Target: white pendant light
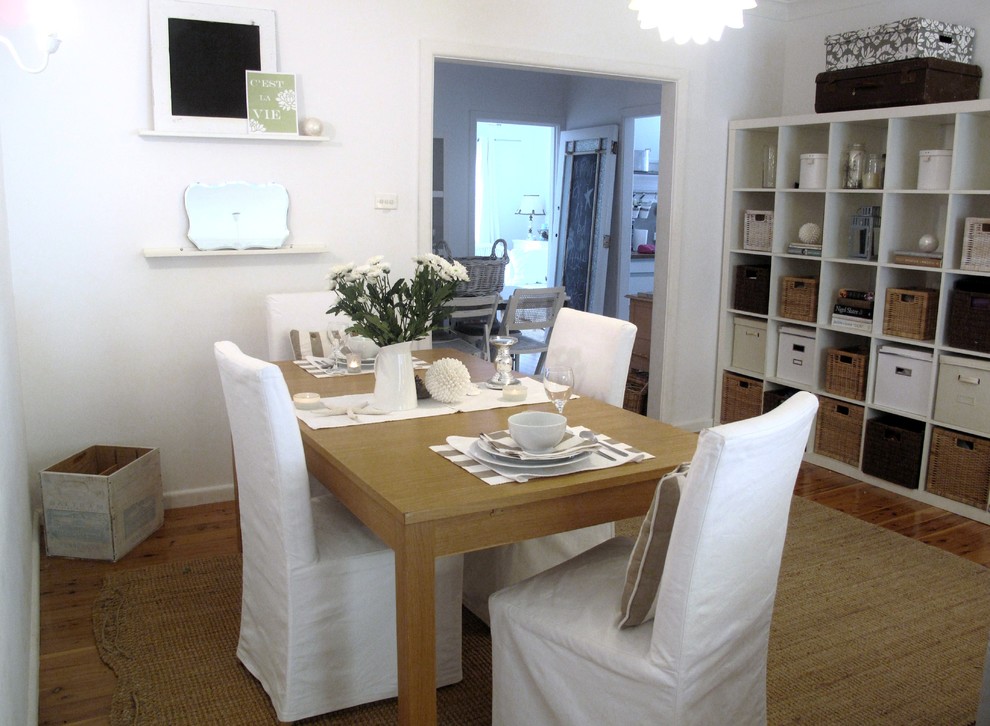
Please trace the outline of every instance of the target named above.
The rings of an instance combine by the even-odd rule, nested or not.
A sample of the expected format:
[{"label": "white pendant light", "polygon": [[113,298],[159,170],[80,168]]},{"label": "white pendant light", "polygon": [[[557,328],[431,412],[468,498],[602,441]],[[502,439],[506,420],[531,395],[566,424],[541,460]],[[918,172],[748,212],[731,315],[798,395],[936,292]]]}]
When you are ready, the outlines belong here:
[{"label": "white pendant light", "polygon": [[757,7],[755,0],[630,0],[629,9],[637,11],[639,24],[644,29],[657,28],[662,41],[673,40],[680,45],[692,41],[701,45],[711,40],[720,40],[724,27],[743,28],[743,10]]}]

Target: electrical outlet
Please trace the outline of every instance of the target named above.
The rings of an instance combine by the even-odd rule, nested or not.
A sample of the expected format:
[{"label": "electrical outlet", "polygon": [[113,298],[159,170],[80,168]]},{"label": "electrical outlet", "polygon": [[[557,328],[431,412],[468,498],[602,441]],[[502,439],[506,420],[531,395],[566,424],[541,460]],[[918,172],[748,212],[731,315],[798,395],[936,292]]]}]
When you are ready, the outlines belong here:
[{"label": "electrical outlet", "polygon": [[380,193],[375,195],[375,202],[374,209],[391,210],[395,210],[398,206],[397,194],[382,194]]}]

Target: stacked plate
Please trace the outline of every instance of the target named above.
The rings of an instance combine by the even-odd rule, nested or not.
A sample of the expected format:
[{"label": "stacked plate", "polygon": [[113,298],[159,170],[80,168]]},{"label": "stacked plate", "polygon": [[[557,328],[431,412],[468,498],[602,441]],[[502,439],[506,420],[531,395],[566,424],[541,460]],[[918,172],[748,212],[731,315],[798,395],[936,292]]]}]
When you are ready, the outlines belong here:
[{"label": "stacked plate", "polygon": [[571,433],[566,434],[564,439],[553,449],[546,452],[532,453],[522,450],[510,437],[508,431],[500,431],[490,434],[482,434],[470,447],[469,455],[482,463],[498,468],[523,471],[537,469],[548,474],[556,468],[567,467],[588,458],[597,448],[595,444],[586,441]]}]

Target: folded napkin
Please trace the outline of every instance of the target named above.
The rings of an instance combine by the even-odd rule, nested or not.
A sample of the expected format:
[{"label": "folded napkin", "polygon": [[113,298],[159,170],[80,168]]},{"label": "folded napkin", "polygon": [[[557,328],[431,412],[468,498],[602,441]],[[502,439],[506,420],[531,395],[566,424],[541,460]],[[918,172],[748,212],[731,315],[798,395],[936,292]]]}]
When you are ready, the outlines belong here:
[{"label": "folded napkin", "polygon": [[528,461],[554,460],[572,456],[583,451],[594,451],[599,449],[599,445],[580,438],[577,432],[570,430],[566,432],[562,441],[549,452],[534,453],[525,451],[512,439],[509,430],[502,430],[491,433],[482,433],[479,438],[493,450],[501,455],[522,461]]}]

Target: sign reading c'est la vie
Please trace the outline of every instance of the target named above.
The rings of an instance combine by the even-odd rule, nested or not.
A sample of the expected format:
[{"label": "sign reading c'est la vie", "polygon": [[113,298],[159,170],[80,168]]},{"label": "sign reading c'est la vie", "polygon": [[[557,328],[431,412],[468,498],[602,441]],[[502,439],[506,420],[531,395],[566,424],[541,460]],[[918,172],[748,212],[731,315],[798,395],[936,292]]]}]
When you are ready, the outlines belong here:
[{"label": "sign reading c'est la vie", "polygon": [[298,135],[297,111],[296,78],[294,74],[246,70],[246,88],[248,123],[248,132],[262,134],[270,133]]}]

